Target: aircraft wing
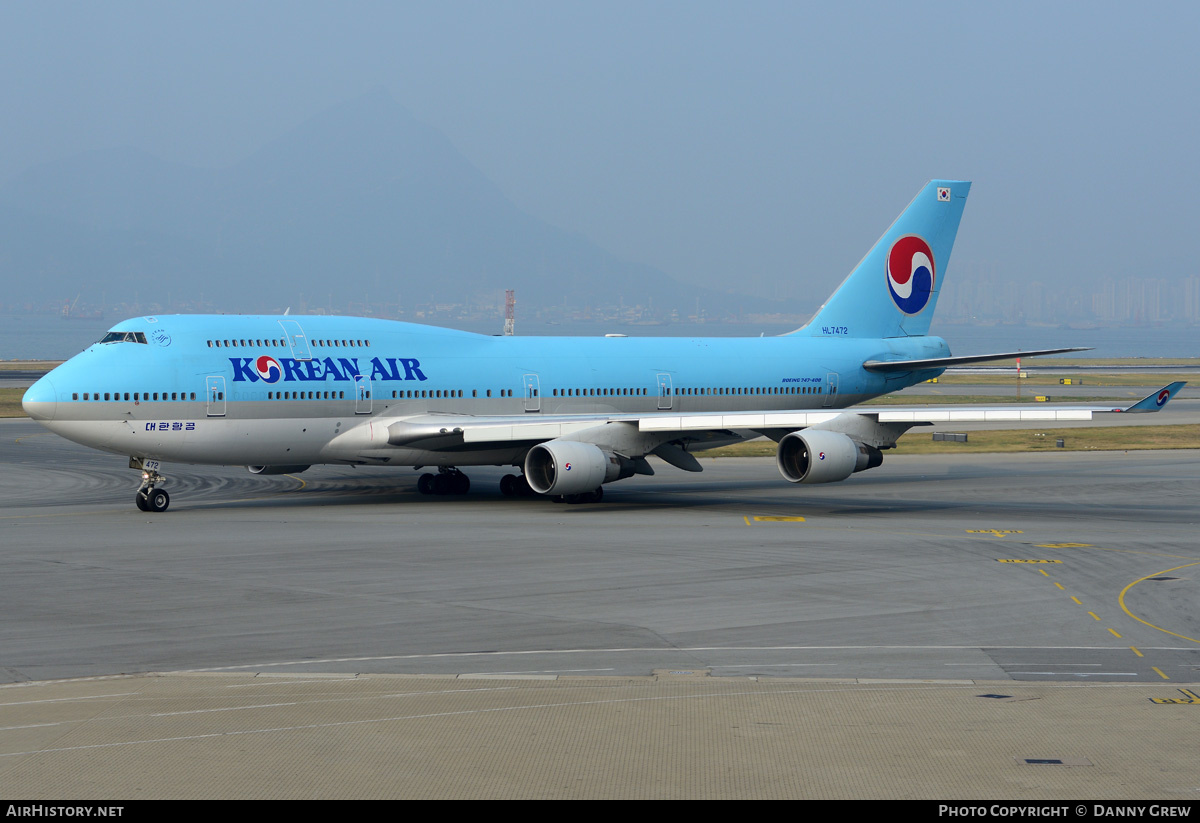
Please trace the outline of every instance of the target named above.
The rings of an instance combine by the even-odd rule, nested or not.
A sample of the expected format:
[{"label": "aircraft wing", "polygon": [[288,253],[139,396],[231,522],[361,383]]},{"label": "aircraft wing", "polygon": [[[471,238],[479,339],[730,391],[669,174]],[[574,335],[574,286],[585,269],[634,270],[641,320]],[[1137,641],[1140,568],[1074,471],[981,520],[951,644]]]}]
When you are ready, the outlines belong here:
[{"label": "aircraft wing", "polygon": [[604,427],[620,424],[626,441],[633,429],[662,443],[672,439],[669,434],[692,440],[731,438],[735,432],[773,433],[815,427],[857,431],[859,423],[886,424],[895,437],[912,426],[946,423],[1026,421],[1030,422],[1087,421],[1097,414],[1157,412],[1186,384],[1181,381],[1169,384],[1130,406],[1051,404],[1034,407],[1013,404],[983,405],[875,406],[835,409],[753,412],[679,413],[675,412],[550,415],[513,415],[485,416],[434,414],[371,421],[373,445],[436,450],[451,450],[495,444],[534,443],[563,438],[595,442],[606,439]]},{"label": "aircraft wing", "polygon": [[899,423],[913,425],[947,423],[1028,421],[1032,422],[1079,421],[1091,420],[1095,414],[1158,412],[1185,385],[1186,381],[1177,381],[1151,393],[1136,403],[1123,407],[1095,405],[1049,404],[1033,407],[1013,404],[993,405],[867,406],[836,410],[812,410],[787,412],[679,415],[672,418],[657,416],[642,418],[638,426],[645,431],[709,429],[759,429],[802,428],[821,425],[849,415],[872,418],[879,423]]}]

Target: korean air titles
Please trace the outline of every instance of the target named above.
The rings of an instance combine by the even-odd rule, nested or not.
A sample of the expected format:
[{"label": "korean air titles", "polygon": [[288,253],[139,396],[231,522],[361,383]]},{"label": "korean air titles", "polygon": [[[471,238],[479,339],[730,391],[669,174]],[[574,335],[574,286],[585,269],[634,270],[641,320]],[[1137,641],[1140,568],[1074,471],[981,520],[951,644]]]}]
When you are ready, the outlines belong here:
[{"label": "korean air titles", "polygon": [[428,379],[422,369],[420,362],[415,358],[373,357],[366,366],[360,365],[360,358],[333,358],[301,360],[293,358],[276,358],[269,355],[256,357],[229,357],[234,383],[323,382],[352,382],[366,375],[372,382],[424,381]]}]

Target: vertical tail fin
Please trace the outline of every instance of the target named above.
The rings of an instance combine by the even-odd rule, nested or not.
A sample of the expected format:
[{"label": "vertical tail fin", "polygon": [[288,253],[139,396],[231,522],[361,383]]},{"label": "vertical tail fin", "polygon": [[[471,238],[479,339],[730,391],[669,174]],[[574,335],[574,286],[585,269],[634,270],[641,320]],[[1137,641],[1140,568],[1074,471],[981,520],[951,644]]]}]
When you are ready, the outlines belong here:
[{"label": "vertical tail fin", "polygon": [[925,186],[826,302],[807,325],[791,334],[811,336],[886,337],[919,336],[927,334],[971,183],[964,181],[932,180]]}]

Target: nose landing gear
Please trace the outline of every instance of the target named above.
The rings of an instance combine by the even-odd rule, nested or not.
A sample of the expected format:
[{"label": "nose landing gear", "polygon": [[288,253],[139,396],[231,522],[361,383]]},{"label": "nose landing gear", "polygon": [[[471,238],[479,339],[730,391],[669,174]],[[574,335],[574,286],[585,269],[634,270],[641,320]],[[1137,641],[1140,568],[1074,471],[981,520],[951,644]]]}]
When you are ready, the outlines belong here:
[{"label": "nose landing gear", "polygon": [[135,503],[140,511],[160,513],[166,511],[170,502],[170,496],[165,490],[157,488],[157,484],[162,483],[166,479],[157,472],[156,468],[150,466],[151,461],[145,461],[143,466],[132,466],[135,460],[131,459],[131,467],[142,468],[142,483],[135,496]]}]

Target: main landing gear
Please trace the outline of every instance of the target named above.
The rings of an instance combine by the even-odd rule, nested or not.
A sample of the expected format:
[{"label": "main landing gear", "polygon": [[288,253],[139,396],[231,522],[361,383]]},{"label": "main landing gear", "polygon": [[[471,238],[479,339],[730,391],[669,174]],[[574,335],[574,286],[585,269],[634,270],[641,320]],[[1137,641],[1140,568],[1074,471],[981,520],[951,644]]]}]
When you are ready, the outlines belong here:
[{"label": "main landing gear", "polygon": [[592,491],[575,494],[564,495],[558,498],[558,502],[564,502],[570,504],[581,504],[598,503],[602,501],[604,492],[602,487],[598,487]]},{"label": "main landing gear", "polygon": [[156,484],[163,482],[165,478],[152,469],[144,469],[142,476],[142,483],[135,497],[135,503],[140,511],[161,513],[167,510],[170,502],[170,496],[164,489],[156,488]]},{"label": "main landing gear", "polygon": [[[541,497],[530,486],[527,479],[524,475],[515,475],[509,474],[502,477],[500,481],[500,491],[504,496],[513,497]],[[597,487],[594,491],[564,495],[546,495],[547,498],[557,503],[579,504],[586,503],[599,503],[603,498],[603,487]]]},{"label": "main landing gear", "polygon": [[466,475],[454,467],[440,467],[438,474],[425,473],[419,478],[417,486],[419,493],[426,495],[465,495],[470,489],[470,480]]},{"label": "main landing gear", "polygon": [[[417,491],[424,495],[465,495],[470,487],[469,478],[457,468],[449,467],[440,467],[437,474],[427,473],[421,475],[417,484]],[[531,488],[524,474],[506,474],[500,480],[500,492],[507,497],[541,497]],[[554,502],[573,504],[600,503],[604,493],[601,486],[591,491],[575,494],[546,496]]]},{"label": "main landing gear", "polygon": [[501,493],[505,496],[510,497],[531,497],[536,496],[524,475],[519,475],[507,474],[502,477],[499,484]]}]

